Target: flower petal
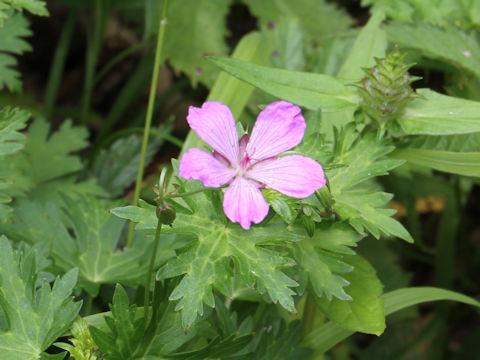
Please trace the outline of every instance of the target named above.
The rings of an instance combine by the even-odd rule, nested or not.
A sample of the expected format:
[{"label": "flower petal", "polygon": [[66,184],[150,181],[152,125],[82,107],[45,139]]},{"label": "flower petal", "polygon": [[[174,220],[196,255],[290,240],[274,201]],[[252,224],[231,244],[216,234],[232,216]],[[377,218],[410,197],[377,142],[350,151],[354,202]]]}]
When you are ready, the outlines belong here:
[{"label": "flower petal", "polygon": [[269,206],[261,192],[253,183],[242,177],[237,177],[230,185],[226,191],[223,202],[224,211],[227,217],[233,222],[238,222],[246,230],[250,229],[251,222],[258,224],[265,218],[269,210]]},{"label": "flower petal", "polygon": [[205,151],[196,148],[192,148],[184,154],[180,162],[179,171],[179,175],[187,180],[194,179],[202,181],[203,185],[209,187],[219,187],[229,182],[235,174],[234,170],[225,165],[214,157],[213,155]]},{"label": "flower petal", "polygon": [[239,151],[239,145],[238,134],[236,129],[235,120],[229,108],[225,105],[219,102],[210,101],[203,104],[201,108],[191,106],[187,116],[187,120],[191,128],[197,133],[200,138],[208,144],[215,150],[228,159],[233,166],[238,165]]},{"label": "flower petal", "polygon": [[308,157],[300,155],[292,155],[274,159],[268,160],[257,163],[248,171],[246,176],[288,196],[298,198],[304,198],[310,196],[318,189],[324,186],[326,182],[322,166],[314,160]]},{"label": "flower petal", "polygon": [[250,159],[257,161],[279,155],[281,153],[294,147],[300,143],[304,135],[306,124],[301,112],[300,108],[288,102],[282,101],[277,101],[267,106],[259,115],[252,131],[251,137],[246,150]]}]

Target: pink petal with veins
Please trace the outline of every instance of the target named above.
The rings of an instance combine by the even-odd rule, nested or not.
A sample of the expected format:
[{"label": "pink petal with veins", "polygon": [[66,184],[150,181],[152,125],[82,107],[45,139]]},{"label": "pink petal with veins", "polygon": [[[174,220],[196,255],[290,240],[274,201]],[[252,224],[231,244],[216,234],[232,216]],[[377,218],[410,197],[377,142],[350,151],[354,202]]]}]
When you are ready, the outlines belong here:
[{"label": "pink petal with veins", "polygon": [[260,113],[255,124],[248,144],[246,150],[249,158],[255,161],[261,160],[276,156],[298,145],[301,141],[304,135],[306,124],[301,112],[300,108],[288,102],[282,101],[277,101],[267,106]]},{"label": "pink petal with veins", "polygon": [[318,189],[324,186],[326,182],[322,166],[312,159],[308,157],[299,155],[292,155],[275,159],[263,161],[256,164],[247,172],[247,177],[262,183],[273,189],[291,197],[300,198],[304,198],[310,196]]},{"label": "pink petal with veins", "polygon": [[187,116],[187,120],[191,128],[197,133],[200,138],[208,144],[215,150],[229,160],[232,166],[238,164],[239,153],[238,134],[236,129],[235,120],[229,108],[225,105],[219,102],[210,101],[203,104],[201,108],[191,106]]},{"label": "pink petal with veins", "polygon": [[196,148],[193,148],[186,152],[181,159],[179,169],[179,175],[187,180],[194,179],[199,180],[207,187],[219,187],[229,182],[235,174],[234,170],[224,164],[215,158],[212,154]]},{"label": "pink petal with veins", "polygon": [[237,177],[230,185],[226,191],[224,196],[223,205],[224,211],[227,217],[233,222],[237,222],[246,230],[250,229],[251,222],[258,224],[268,215],[269,207],[261,192],[253,183],[242,177]]}]

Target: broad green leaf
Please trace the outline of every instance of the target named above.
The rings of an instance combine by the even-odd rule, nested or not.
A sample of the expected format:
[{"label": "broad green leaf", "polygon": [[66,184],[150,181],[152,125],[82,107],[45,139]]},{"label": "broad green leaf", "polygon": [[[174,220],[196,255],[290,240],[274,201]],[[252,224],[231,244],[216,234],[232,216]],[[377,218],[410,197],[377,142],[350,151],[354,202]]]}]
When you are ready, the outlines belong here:
[{"label": "broad green leaf", "polygon": [[[130,285],[135,286],[144,280],[151,252],[152,242],[152,236],[144,237],[135,243],[134,248],[122,250],[117,249],[124,223],[123,221],[109,214],[108,210],[111,204],[104,204],[92,197],[75,200],[64,198],[65,208],[63,212],[54,202],[49,202],[44,206],[37,202],[27,201],[20,201],[15,208],[15,215],[12,222],[0,226],[1,230],[13,238],[33,244],[39,244],[45,249],[51,249],[50,253],[56,267],[63,271],[67,271],[73,267],[79,268],[79,285],[84,288],[92,295],[96,295],[99,285],[107,283],[112,284],[119,282]],[[175,239],[167,236],[162,243],[157,258],[158,263],[174,255]],[[66,220],[62,221],[66,215]]]},{"label": "broad green leaf", "polygon": [[194,83],[200,81],[208,85],[213,83],[218,71],[204,57],[208,55],[224,55],[229,51],[225,42],[226,33],[225,17],[228,12],[232,0],[183,0],[181,1],[171,1],[168,10],[168,25],[166,29],[166,34],[164,48],[164,54],[175,68],[188,74]]},{"label": "broad green leaf", "polygon": [[[170,295],[169,300],[178,300],[175,310],[182,310],[182,327],[189,328],[198,316],[203,314],[203,304],[214,307],[214,299],[212,290],[215,288],[227,296],[232,297],[232,278],[231,261],[235,266],[235,270],[249,286],[254,286],[272,301],[277,302],[290,311],[294,311],[293,292],[291,288],[299,285],[281,270],[295,264],[292,260],[272,248],[262,246],[281,244],[299,240],[303,237],[287,231],[282,223],[274,223],[264,226],[255,226],[247,232],[238,225],[228,222],[223,213],[216,190],[208,194],[201,193],[190,196],[187,200],[192,212],[177,206],[177,216],[172,229],[165,228],[165,233],[183,233],[195,236],[196,240],[191,242],[178,253],[177,257],[170,260],[158,271],[157,278],[162,279],[183,276],[180,282]],[[138,223],[137,228],[156,229],[157,223],[154,206],[141,202],[139,207],[130,206],[111,210],[115,215]],[[189,182],[185,184],[185,191],[192,191],[199,188],[198,182]]]},{"label": "broad green leaf", "polygon": [[345,290],[352,299],[349,301],[344,301],[334,298],[330,300],[325,298],[315,299],[321,310],[332,320],[347,329],[379,335],[384,331],[385,327],[384,300],[381,298],[383,286],[376,275],[375,270],[368,262],[358,255],[349,255],[342,258],[342,261],[354,267],[351,272],[342,275],[349,283]]},{"label": "broad green leaf", "polygon": [[35,183],[40,183],[54,179],[77,171],[82,168],[82,163],[78,157],[70,155],[70,153],[86,148],[88,133],[84,127],[73,127],[72,122],[68,120],[62,124],[59,130],[49,136],[50,126],[42,119],[36,119],[29,128],[29,140],[24,148],[29,166],[29,175]]},{"label": "broad green leaf", "polygon": [[387,27],[388,37],[390,41],[404,48],[414,49],[429,58],[441,60],[460,68],[467,70],[478,77],[480,77],[480,47],[475,32],[467,32],[452,25],[442,28],[423,23],[417,23],[413,25],[394,22]]},{"label": "broad green leaf", "polygon": [[357,38],[348,56],[337,74],[341,78],[352,80],[359,80],[364,76],[363,68],[368,68],[375,65],[375,57],[380,58],[384,58],[387,45],[387,40],[385,31],[379,27],[385,18],[385,13],[381,10],[376,10],[368,22],[359,33]]},{"label": "broad green leaf", "polygon": [[59,202],[63,201],[60,194],[64,194],[73,197],[90,194],[103,195],[103,190],[96,185],[92,179],[83,181],[77,182],[77,172],[83,168],[80,158],[71,153],[83,149],[87,144],[86,139],[88,135],[86,129],[72,126],[70,121],[64,122],[58,131],[49,135],[50,126],[43,119],[37,119],[29,126],[29,134],[24,149],[10,156],[6,162],[0,162],[0,178],[6,179],[12,183],[9,191],[12,196],[19,196],[28,193],[30,199],[41,200],[45,202],[54,200]]},{"label": "broad green leaf", "polygon": [[29,28],[29,23],[22,14],[11,11],[6,12],[6,18],[2,21],[2,10],[0,7],[0,90],[6,87],[11,91],[18,92],[21,90],[21,86],[20,75],[18,71],[13,68],[17,65],[17,61],[13,54],[20,55],[26,51],[30,51],[31,47],[23,38],[31,35],[32,33]]},{"label": "broad green leaf", "polygon": [[[217,78],[208,96],[208,101],[219,101],[229,106],[234,116],[238,119],[247,103],[254,89],[252,86],[222,71]],[[257,32],[252,32],[242,38],[232,54],[232,58],[248,61],[261,64],[265,64],[268,59],[270,46],[263,35]],[[193,131],[190,131],[185,141],[182,151],[183,152],[191,148],[200,146],[203,142]]]},{"label": "broad green leaf", "polygon": [[429,135],[441,135],[464,134],[480,132],[480,102],[452,97],[440,94],[428,89],[421,89],[417,91],[419,96],[408,104],[405,113],[398,120],[399,124],[407,134],[416,135],[422,134]]},{"label": "broad green leaf", "polygon": [[336,33],[348,29],[352,23],[352,19],[343,11],[336,6],[324,0],[298,0],[294,2],[287,0],[262,0],[261,2],[254,0],[244,0],[252,13],[259,18],[260,25],[264,27],[269,27],[276,26],[278,20],[282,17],[298,21],[302,29],[309,38],[316,39],[323,35]]},{"label": "broad green leaf", "polygon": [[209,57],[211,61],[223,70],[236,77],[272,95],[304,107],[311,110],[316,110],[321,109],[326,112],[356,108],[358,102],[358,98],[354,90],[335,78],[327,75],[292,71],[266,67],[239,60],[215,57]]},{"label": "broad green leaf", "polygon": [[378,238],[383,234],[396,236],[409,242],[413,241],[410,235],[400,223],[391,217],[396,211],[385,206],[393,195],[382,192],[359,188],[358,185],[374,177],[388,174],[388,172],[402,164],[402,160],[385,158],[386,155],[393,151],[394,147],[389,145],[387,140],[377,140],[374,133],[364,134],[360,137],[355,131],[353,126],[348,126],[336,137],[333,164],[345,165],[326,171],[330,185],[330,189],[335,202],[333,208],[342,219],[346,219],[359,233],[363,234],[365,230],[371,233],[374,237]]},{"label": "broad green leaf", "polygon": [[309,284],[313,291],[319,298],[323,297],[330,301],[335,297],[341,300],[346,301],[351,300],[348,290],[349,281],[345,275],[353,270],[352,266],[344,261],[344,255],[356,254],[350,247],[355,245],[362,238],[354,230],[345,223],[339,222],[331,224],[323,223],[319,225],[315,231],[314,236],[306,238],[299,242],[292,244],[292,248],[295,260],[297,261],[300,273],[308,280]]},{"label": "broad green leaf", "polygon": [[430,168],[436,170],[460,175],[469,176],[480,177],[480,152],[456,152],[424,149],[404,148],[406,149],[399,149],[392,153],[391,157],[405,160],[413,164]]},{"label": "broad green leaf", "polygon": [[[474,299],[459,293],[444,289],[429,287],[414,287],[395,290],[383,295],[385,303],[385,314],[386,316],[408,307],[422,303],[432,301],[447,300],[460,302],[474,306],[480,307],[480,303]],[[303,344],[314,349],[316,353],[323,353],[331,348],[354,333],[354,332],[346,329],[331,321],[311,332],[304,340]]]},{"label": "broad green leaf", "polygon": [[44,281],[37,292],[36,285],[36,266],[35,253],[32,251],[22,254],[14,251],[5,237],[0,237],[0,304],[6,321],[2,323],[8,325],[0,330],[0,348],[3,359],[33,360],[40,358],[42,353],[60,336],[67,330],[77,315],[81,306],[81,302],[73,303],[71,294],[77,280],[77,270],[72,270],[56,280],[52,288]]}]

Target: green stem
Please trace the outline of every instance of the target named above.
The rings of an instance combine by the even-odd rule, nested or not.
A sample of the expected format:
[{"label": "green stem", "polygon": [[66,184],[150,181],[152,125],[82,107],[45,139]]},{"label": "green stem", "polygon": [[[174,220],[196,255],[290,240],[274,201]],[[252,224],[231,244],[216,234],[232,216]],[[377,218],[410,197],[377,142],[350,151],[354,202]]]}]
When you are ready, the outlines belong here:
[{"label": "green stem", "polygon": [[75,24],[77,16],[77,10],[70,10],[66,21],[62,29],[58,44],[55,51],[50,71],[45,94],[45,107],[44,114],[46,119],[50,120],[52,116],[53,112],[64,67]]},{"label": "green stem", "polygon": [[104,33],[109,6],[109,1],[100,1],[95,2],[95,8],[93,32],[88,30],[87,34],[88,46],[87,52],[86,65],[85,80],[82,99],[82,103],[81,120],[82,124],[86,124],[89,119],[91,99],[94,85],[94,80],[95,70],[99,54]]},{"label": "green stem", "polygon": [[303,323],[302,330],[303,338],[305,338],[315,327],[315,319],[317,310],[317,306],[312,296],[308,292],[306,295],[307,297],[302,318],[302,325]]},{"label": "green stem", "polygon": [[91,314],[91,310],[93,301],[93,296],[88,293],[87,292],[87,296],[84,308],[83,316],[88,316]]},{"label": "green stem", "polygon": [[[135,187],[133,202],[133,205],[137,205],[139,198],[143,176],[146,154],[151,125],[157,87],[158,77],[161,59],[161,52],[163,45],[164,36],[165,34],[168,0],[165,0],[162,5],[162,14],[159,23],[159,30],[157,41],[154,64],[152,79],[147,110],[145,126],[140,159]],[[128,248],[132,247],[134,227],[134,223],[130,221],[127,243]]]},{"label": "green stem", "polygon": [[155,236],[154,245],[150,262],[148,270],[147,275],[145,286],[144,303],[144,310],[145,308],[144,316],[147,321],[148,319],[149,306],[150,298],[150,288],[152,277],[154,267],[157,254],[160,237],[162,225],[159,219],[158,221]]}]

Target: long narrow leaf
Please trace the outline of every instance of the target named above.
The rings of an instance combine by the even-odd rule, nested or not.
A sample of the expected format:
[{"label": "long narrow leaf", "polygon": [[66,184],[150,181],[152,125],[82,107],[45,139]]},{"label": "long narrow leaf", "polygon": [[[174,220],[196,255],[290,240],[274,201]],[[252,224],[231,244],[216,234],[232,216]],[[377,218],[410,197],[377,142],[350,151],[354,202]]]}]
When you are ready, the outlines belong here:
[{"label": "long narrow leaf", "polygon": [[[384,295],[385,305],[385,316],[405,308],[425,302],[443,300],[447,300],[460,302],[474,306],[480,307],[480,303],[472,298],[453,291],[431,287],[414,287],[395,290]],[[330,321],[310,333],[304,340],[304,345],[312,348],[318,353],[323,353],[330,349],[334,346],[355,332],[345,329]]]},{"label": "long narrow leaf", "polygon": [[480,152],[457,152],[422,149],[416,149],[410,148],[408,149],[401,149],[394,152],[391,156],[398,159],[402,159],[414,164],[445,172],[461,175],[468,176],[480,177]]}]

